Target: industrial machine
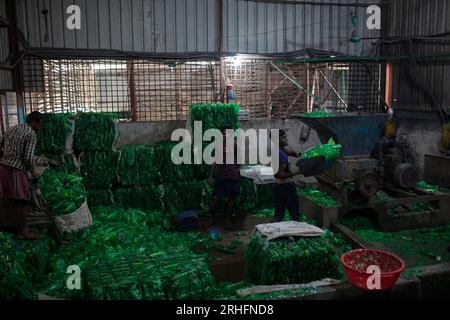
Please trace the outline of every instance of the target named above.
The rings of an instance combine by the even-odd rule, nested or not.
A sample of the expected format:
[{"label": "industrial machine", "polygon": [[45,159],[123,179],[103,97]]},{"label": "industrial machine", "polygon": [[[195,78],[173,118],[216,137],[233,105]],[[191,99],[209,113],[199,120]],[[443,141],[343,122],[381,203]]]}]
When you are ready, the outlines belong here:
[{"label": "industrial machine", "polygon": [[[318,181],[320,190],[332,196],[338,203],[334,214],[329,210],[325,210],[334,217],[320,217],[319,221],[324,221],[325,225],[346,215],[351,211],[359,210],[375,212],[381,229],[388,230],[398,230],[440,224],[450,222],[450,195],[435,195],[419,190],[416,185],[420,177],[419,171],[414,162],[406,142],[399,141],[393,136],[382,135],[389,115],[383,114],[342,113],[333,116],[319,117],[309,117],[302,114],[293,115],[298,119],[317,132],[321,142],[325,143],[331,138],[342,146],[342,157],[328,161],[318,160],[316,168],[309,163],[307,167],[311,168],[311,173],[306,172],[299,160],[298,166],[305,175],[313,175]],[[432,203],[424,212],[424,217],[418,218],[421,212],[415,212],[415,216],[411,219],[411,208],[417,203]],[[394,205],[404,209],[393,215],[391,209]],[[380,202],[380,193],[394,195]]]}]

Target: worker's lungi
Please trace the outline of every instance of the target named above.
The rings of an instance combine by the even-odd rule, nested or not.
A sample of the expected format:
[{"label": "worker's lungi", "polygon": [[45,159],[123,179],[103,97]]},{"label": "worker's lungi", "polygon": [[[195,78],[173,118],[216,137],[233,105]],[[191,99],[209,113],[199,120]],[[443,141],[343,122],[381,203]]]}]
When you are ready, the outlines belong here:
[{"label": "worker's lungi", "polygon": [[2,166],[0,164],[0,199],[11,200],[31,200],[30,186],[27,177],[23,171],[12,167]]}]

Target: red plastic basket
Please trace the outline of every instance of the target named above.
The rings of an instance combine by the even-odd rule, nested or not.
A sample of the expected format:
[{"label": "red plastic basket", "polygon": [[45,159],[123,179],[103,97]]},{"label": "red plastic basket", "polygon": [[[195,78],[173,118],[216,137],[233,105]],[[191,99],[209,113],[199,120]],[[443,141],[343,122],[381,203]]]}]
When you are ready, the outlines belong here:
[{"label": "red plastic basket", "polygon": [[374,274],[367,272],[368,267],[372,265],[378,266],[381,272],[380,279],[380,288],[370,290],[385,290],[393,288],[405,266],[404,262],[398,257],[388,252],[366,249],[358,249],[346,253],[342,255],[341,260],[349,282],[358,287],[368,290],[367,279]]}]

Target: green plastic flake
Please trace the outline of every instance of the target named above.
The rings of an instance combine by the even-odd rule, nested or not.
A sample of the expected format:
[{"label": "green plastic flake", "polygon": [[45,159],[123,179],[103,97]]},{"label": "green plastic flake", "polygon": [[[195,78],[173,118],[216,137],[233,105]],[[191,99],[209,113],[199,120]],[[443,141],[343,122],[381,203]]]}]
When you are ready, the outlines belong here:
[{"label": "green plastic flake", "polygon": [[335,143],[333,139],[331,137],[329,141],[329,143],[316,146],[315,146],[302,153],[300,159],[309,159],[317,157],[324,156],[326,160],[331,160],[337,158],[341,155],[341,145]]},{"label": "green plastic flake", "polygon": [[116,183],[117,177],[117,170],[118,152],[112,151],[97,152],[93,151],[86,151],[81,158],[80,169],[84,184],[87,189],[109,189]]},{"label": "green plastic flake", "polygon": [[339,222],[349,227],[352,230],[362,239],[369,242],[381,244],[389,250],[404,259],[407,267],[410,268],[419,266],[450,262],[450,252],[446,251],[450,242],[450,225],[446,225],[434,228],[430,228],[413,230],[408,230],[397,232],[383,232],[375,230],[374,224],[367,218],[348,218]]},{"label": "green plastic flake", "polygon": [[340,277],[339,262],[333,248],[327,241],[327,234],[318,237],[310,238],[295,238],[294,241],[285,238],[270,240],[259,232],[255,232],[251,237],[248,245],[245,251],[245,255],[247,266],[247,279],[254,285],[291,284],[306,283],[316,280],[319,280],[327,277],[334,278]]},{"label": "green plastic flake", "polygon": [[316,203],[324,207],[335,207],[337,204],[336,200],[327,194],[316,189],[311,187],[307,187],[305,188],[299,188],[298,191],[298,195],[307,198]]},{"label": "green plastic flake", "polygon": [[427,184],[425,181],[421,181],[416,184],[417,187],[426,191],[434,193],[437,192],[446,192],[444,193],[450,192],[450,189],[439,187],[441,186]]},{"label": "green plastic flake", "polygon": [[274,209],[271,207],[269,208],[264,208],[258,209],[254,211],[253,210],[252,217],[259,218],[266,218],[273,217],[274,213]]},{"label": "green plastic flake", "polygon": [[79,151],[111,151],[113,144],[117,137],[116,125],[117,121],[117,114],[113,113],[78,113],[75,125],[74,146],[74,150]]},{"label": "green plastic flake", "polygon": [[141,186],[152,185],[157,180],[158,174],[157,168],[154,164],[153,158],[154,154],[153,148],[146,145],[139,145],[135,146],[125,146],[119,149],[118,174],[118,181],[121,186]]},{"label": "green plastic flake", "polygon": [[37,143],[36,154],[41,155],[45,153],[58,153],[62,152],[65,148],[67,139],[72,128],[72,124],[70,120],[73,118],[73,114],[69,113],[44,113],[43,116],[43,124],[41,129],[37,131]]},{"label": "green plastic flake", "polygon": [[55,216],[63,215],[72,213],[78,209],[86,200],[86,195],[81,176],[71,175],[51,169],[46,169],[39,180],[39,187],[48,206],[49,212],[50,215]]}]

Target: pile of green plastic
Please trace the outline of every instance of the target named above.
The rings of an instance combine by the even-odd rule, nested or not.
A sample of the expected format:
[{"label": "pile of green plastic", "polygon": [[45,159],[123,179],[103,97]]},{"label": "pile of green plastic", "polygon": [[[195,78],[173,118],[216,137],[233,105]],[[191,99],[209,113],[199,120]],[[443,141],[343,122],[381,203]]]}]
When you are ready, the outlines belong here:
[{"label": "pile of green plastic", "polygon": [[308,283],[315,280],[319,280],[325,278],[336,278],[340,276],[339,263],[332,246],[327,241],[327,235],[311,238],[297,238],[293,241],[285,238],[270,240],[265,236],[258,232],[254,232],[245,251],[245,255],[247,266],[247,278],[250,283],[257,285],[290,284]]},{"label": "pile of green plastic", "polygon": [[36,154],[39,155],[46,153],[60,153],[65,149],[66,141],[72,128],[71,120],[74,114],[68,113],[47,113],[43,115],[43,124],[41,129],[37,131],[37,145]]},{"label": "pile of green plastic", "polygon": [[341,155],[341,145],[335,143],[333,139],[331,137],[327,144],[323,144],[316,146],[313,147],[302,153],[300,159],[309,159],[317,157],[324,156],[326,160],[331,160],[337,158]]},{"label": "pile of green plastic", "polygon": [[321,111],[315,111],[317,112],[304,113],[303,116],[305,117],[318,118],[331,117],[335,117],[336,115],[337,114]]},{"label": "pile of green plastic", "polygon": [[[65,244],[52,253],[49,266],[49,272],[46,284],[40,288],[42,293],[61,298],[118,299],[137,299],[192,298],[201,297],[201,292],[213,284],[204,256],[193,253],[190,248],[201,242],[204,237],[195,233],[174,233],[165,231],[160,227],[165,219],[163,214],[158,211],[145,212],[138,210],[126,210],[114,207],[99,207],[92,210],[94,223],[92,227],[68,237]],[[66,285],[67,277],[66,270],[68,265],[77,265],[87,273],[82,290],[68,290]]]},{"label": "pile of green plastic", "polygon": [[86,195],[83,184],[83,179],[79,176],[68,174],[51,169],[46,169],[39,180],[39,187],[48,206],[49,215],[56,216],[63,215],[72,213],[80,207],[86,200]]},{"label": "pile of green plastic", "polygon": [[108,262],[99,262],[90,266],[86,273],[87,293],[87,298],[108,300],[115,299],[132,299],[136,300],[151,299],[165,300],[178,299],[204,299],[207,294],[207,290],[213,283],[213,279],[204,258],[189,251],[173,252],[169,253],[161,251],[149,255],[141,254],[113,256]]},{"label": "pile of green plastic", "polygon": [[238,121],[239,111],[240,107],[235,104],[232,103],[228,104],[194,104],[190,106],[190,110],[191,122],[192,128],[194,128],[194,122],[198,121],[202,121],[202,128],[203,132],[209,129],[220,129],[224,126],[227,125],[234,129],[238,129]]},{"label": "pile of green plastic", "polygon": [[171,154],[173,147],[179,143],[170,141],[165,141],[156,145],[154,149],[154,165],[157,170],[159,174],[159,181],[163,183],[168,183],[194,179],[193,178],[193,174],[192,165],[188,165],[184,164],[176,165],[172,162]]},{"label": "pile of green plastic", "polygon": [[352,218],[346,219],[340,222],[355,232],[363,240],[384,245],[390,251],[403,258],[408,268],[427,265],[450,262],[450,254],[447,250],[450,240],[450,225],[445,225],[440,227],[402,231],[398,232],[385,232],[377,231],[373,222],[368,218]]},{"label": "pile of green plastic", "polygon": [[135,187],[123,188],[118,188],[113,190],[114,200],[116,204],[120,207],[125,208],[134,208],[144,210],[161,210],[163,207],[162,199],[163,195],[161,188],[154,186],[139,186]]},{"label": "pile of green plastic", "polygon": [[80,162],[80,169],[84,184],[87,189],[109,189],[116,183],[117,177],[117,170],[118,152],[110,150],[101,152],[91,151],[93,152],[88,151],[84,152]]},{"label": "pile of green plastic", "polygon": [[432,185],[428,184],[424,181],[419,181],[416,186],[419,188],[429,192],[435,193],[436,192],[450,192],[450,189],[443,188],[439,186],[435,185]]},{"label": "pile of green plastic", "polygon": [[50,250],[54,245],[54,241],[49,237],[47,233],[44,233],[39,240],[31,241],[27,241],[15,240],[12,234],[0,232],[0,300],[21,299],[29,300],[37,298],[37,292],[35,287],[42,283],[46,269],[48,265]]},{"label": "pile of green plastic", "polygon": [[108,189],[99,189],[95,190],[87,190],[86,193],[88,204],[90,207],[103,206],[107,206],[112,205],[114,204],[114,200],[112,191]]},{"label": "pile of green plastic", "polygon": [[303,188],[299,188],[298,191],[298,195],[309,199],[317,204],[322,206],[325,207],[335,207],[337,204],[336,200],[327,194],[316,189],[311,187],[307,187]]},{"label": "pile of green plastic", "polygon": [[139,145],[135,146],[125,146],[119,149],[118,173],[119,184],[123,186],[140,186],[153,185],[158,174],[158,171],[153,162],[153,157],[154,153],[153,148],[147,145]]},{"label": "pile of green plastic", "polygon": [[74,150],[79,151],[111,151],[113,144],[117,137],[116,125],[117,121],[117,114],[113,113],[78,113],[75,125],[74,146]]}]

